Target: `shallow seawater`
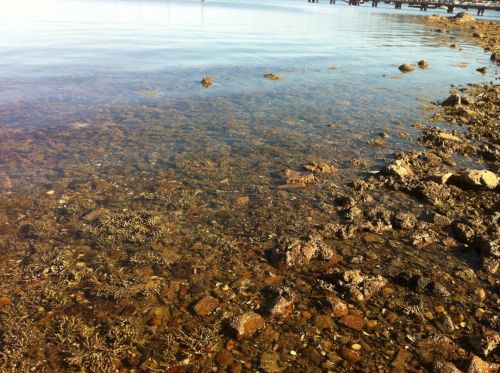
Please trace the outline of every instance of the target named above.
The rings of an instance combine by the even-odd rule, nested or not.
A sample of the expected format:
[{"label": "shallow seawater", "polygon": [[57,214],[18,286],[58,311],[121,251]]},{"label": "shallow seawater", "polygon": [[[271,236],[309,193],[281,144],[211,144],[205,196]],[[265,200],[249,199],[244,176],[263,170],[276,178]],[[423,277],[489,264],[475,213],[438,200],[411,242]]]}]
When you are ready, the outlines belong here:
[{"label": "shallow seawater", "polygon": [[[487,56],[476,46],[465,44],[458,50],[442,46],[452,43],[453,33],[441,34],[431,32],[431,28],[414,22],[413,18],[422,13],[414,10],[399,12],[384,5],[380,8],[350,7],[341,1],[334,6],[293,1],[203,1],[134,1],[50,0],[42,3],[27,0],[4,2],[0,25],[0,88],[0,124],[4,127],[33,127],[39,129],[83,123],[90,126],[106,123],[150,129],[160,125],[166,130],[179,131],[169,142],[173,155],[200,152],[208,136],[215,147],[226,147],[236,154],[244,147],[260,152],[260,143],[270,143],[285,148],[291,146],[302,152],[309,147],[322,147],[321,153],[330,158],[347,153],[364,153],[371,157],[405,145],[407,139],[394,136],[383,150],[365,145],[376,133],[410,131],[408,125],[421,117],[422,100],[438,101],[448,93],[449,85],[486,80],[474,69],[489,64]],[[431,68],[402,75],[396,67],[403,63],[415,63],[422,58],[428,60]],[[229,127],[233,123],[246,127],[251,134],[245,137],[234,133]],[[199,83],[204,74],[212,76],[216,83],[206,90]],[[270,82],[263,78],[264,73],[279,74],[284,80]]]},{"label": "shallow seawater", "polygon": [[[344,184],[383,165],[394,151],[414,149],[420,132],[411,125],[426,121],[429,105],[448,96],[450,85],[491,80],[496,70],[482,49],[468,42],[455,42],[455,31],[440,34],[415,20],[422,13],[412,10],[396,11],[387,5],[351,7],[341,1],[334,5],[291,1],[46,0],[3,0],[0,23],[0,308],[15,303],[15,310],[1,313],[3,349],[0,353],[0,365],[20,370],[49,366],[54,370],[114,371],[118,368],[158,372],[181,361],[207,368],[213,366],[213,353],[233,342],[222,333],[222,320],[262,306],[261,290],[268,285],[282,284],[293,287],[302,297],[296,308],[308,312],[318,305],[308,295],[314,280],[330,263],[291,272],[270,266],[265,253],[281,238],[303,238],[323,224],[336,222]],[[424,249],[416,254],[409,233],[388,232],[333,242],[347,257],[366,256],[362,271],[377,276],[390,261],[400,267],[416,262],[423,267],[450,265],[452,254]],[[303,326],[310,344],[316,343],[316,333],[303,316],[296,323],[274,325],[281,337],[268,333],[237,345],[234,354],[247,369],[258,368],[260,352],[276,347],[300,371],[314,360],[294,361],[288,351],[301,349]],[[404,195],[370,191],[371,204],[421,212],[423,205]],[[311,185],[287,184],[287,177],[311,162],[325,163],[337,172],[318,174]],[[201,316],[193,313],[192,304],[208,293],[222,300],[217,312]],[[427,59],[430,68],[402,74],[398,65]],[[376,351],[379,367],[389,362],[392,341],[387,340],[387,351]],[[363,310],[369,318],[382,308],[378,300]],[[216,83],[205,89],[199,82],[208,74]],[[382,343],[371,335],[365,339],[375,347]],[[263,78],[269,72],[283,78],[273,81]],[[479,66],[489,66],[486,76],[475,71]],[[408,331],[396,330],[402,339]],[[454,42],[461,48],[448,48]]]}]

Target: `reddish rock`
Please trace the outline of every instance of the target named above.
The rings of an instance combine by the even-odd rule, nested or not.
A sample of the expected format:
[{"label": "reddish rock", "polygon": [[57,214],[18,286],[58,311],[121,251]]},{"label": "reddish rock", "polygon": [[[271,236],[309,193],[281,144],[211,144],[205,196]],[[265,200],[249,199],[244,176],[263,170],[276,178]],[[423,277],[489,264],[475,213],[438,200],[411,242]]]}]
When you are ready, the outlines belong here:
[{"label": "reddish rock", "polygon": [[239,206],[244,206],[248,205],[249,201],[249,197],[247,196],[240,196],[235,199],[235,204]]},{"label": "reddish rock", "polygon": [[230,351],[223,349],[217,353],[215,360],[216,360],[218,366],[222,368],[228,367],[229,366],[233,363],[234,359],[232,354]]},{"label": "reddish rock", "polygon": [[487,362],[476,356],[473,356],[471,360],[468,368],[467,373],[494,373],[498,372],[500,368],[500,364]]},{"label": "reddish rock", "polygon": [[287,317],[291,315],[293,311],[293,299],[287,298],[283,296],[279,295],[272,299],[269,305],[267,306],[266,311],[269,315],[276,316]]},{"label": "reddish rock", "polygon": [[355,330],[359,330],[358,331],[362,330],[365,325],[365,321],[363,317],[358,315],[347,315],[340,318],[339,322],[343,325]]},{"label": "reddish rock", "polygon": [[332,309],[332,316],[335,317],[341,317],[347,315],[348,315],[349,311],[346,303],[342,301],[339,297],[336,296],[331,294],[327,296],[327,302],[331,305]]},{"label": "reddish rock", "polygon": [[264,327],[265,323],[264,319],[261,316],[254,312],[251,311],[233,318],[230,323],[230,327],[232,331],[235,335],[238,340],[242,340],[251,336],[258,330],[263,327]]},{"label": "reddish rock", "polygon": [[351,362],[355,362],[361,360],[361,355],[355,351],[348,348],[344,348],[341,352],[341,357],[345,360]]},{"label": "reddish rock", "polygon": [[211,296],[205,296],[205,297],[199,300],[193,307],[194,312],[199,316],[204,316],[208,314],[214,310],[219,306],[220,302],[215,298]]}]

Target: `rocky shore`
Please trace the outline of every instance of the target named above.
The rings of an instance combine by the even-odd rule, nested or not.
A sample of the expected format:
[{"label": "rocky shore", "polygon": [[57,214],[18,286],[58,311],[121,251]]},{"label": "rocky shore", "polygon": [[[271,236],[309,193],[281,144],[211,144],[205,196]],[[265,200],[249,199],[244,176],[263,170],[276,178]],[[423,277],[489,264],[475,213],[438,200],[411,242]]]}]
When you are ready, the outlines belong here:
[{"label": "rocky shore", "polygon": [[[498,372],[500,365],[500,321],[499,304],[500,226],[499,169],[500,155],[500,85],[490,83],[453,87],[449,96],[436,103],[426,125],[413,125],[421,132],[413,151],[397,152],[388,164],[345,183],[338,166],[322,159],[291,164],[268,179],[250,172],[259,167],[259,158],[186,159],[176,159],[175,165],[161,165],[161,159],[149,158],[135,168],[119,162],[106,166],[104,153],[110,150],[124,158],[136,143],[147,146],[149,138],[170,136],[168,132],[105,125],[91,128],[76,126],[55,133],[4,129],[0,141],[3,162],[0,183],[0,371],[169,372],[327,372],[350,371],[373,372]],[[470,37],[492,52],[492,62],[498,52],[498,23],[476,21],[462,14],[451,20],[434,16],[424,20],[444,28],[455,27],[483,35]],[[52,170],[45,174],[29,175],[19,182],[8,176],[27,168]],[[99,164],[98,171],[83,163]],[[390,136],[381,132],[379,142]]]}]

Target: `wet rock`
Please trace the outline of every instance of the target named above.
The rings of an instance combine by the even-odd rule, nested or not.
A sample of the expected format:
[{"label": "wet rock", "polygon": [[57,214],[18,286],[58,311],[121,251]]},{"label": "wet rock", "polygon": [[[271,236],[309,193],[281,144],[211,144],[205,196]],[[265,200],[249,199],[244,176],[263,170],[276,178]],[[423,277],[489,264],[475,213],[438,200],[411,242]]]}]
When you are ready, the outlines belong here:
[{"label": "wet rock", "polygon": [[393,223],[396,228],[403,229],[411,229],[415,227],[417,223],[417,220],[414,214],[407,212],[400,212],[396,213],[393,219]]},{"label": "wet rock", "polygon": [[410,167],[405,161],[401,160],[397,160],[392,163],[381,170],[381,173],[387,175],[396,176],[400,178],[400,179],[404,179],[414,174]]},{"label": "wet rock", "polygon": [[317,315],[314,319],[314,323],[315,327],[322,330],[323,329],[336,329],[336,325],[332,317],[328,315]]},{"label": "wet rock", "polygon": [[487,67],[479,67],[481,68],[477,68],[476,71],[480,72],[482,74],[486,74],[487,70]]},{"label": "wet rock", "polygon": [[251,311],[233,318],[230,323],[230,328],[233,333],[239,341],[240,340],[245,339],[252,336],[256,331],[264,327],[265,323],[264,319],[261,316],[254,312]]},{"label": "wet rock", "polygon": [[410,72],[416,69],[415,65],[406,63],[404,64],[399,66],[399,70],[404,73]]},{"label": "wet rock", "polygon": [[349,362],[356,362],[360,360],[361,360],[361,355],[357,352],[351,349],[347,348],[343,348],[341,351],[341,354],[340,354],[343,359]]},{"label": "wet rock", "polygon": [[446,184],[446,183],[453,175],[453,173],[443,173],[445,174],[433,175],[431,176],[431,180],[436,183],[441,185]]},{"label": "wet rock", "polygon": [[432,181],[423,181],[418,184],[411,192],[418,198],[427,203],[438,206],[442,205],[451,195],[448,185],[440,185]]},{"label": "wet rock", "polygon": [[322,241],[322,239],[316,236],[312,236],[305,240],[294,240],[286,239],[279,243],[277,247],[272,250],[270,259],[272,264],[278,266],[290,266],[303,265],[309,263],[312,259],[316,258],[324,260],[329,260],[334,254],[333,250]]},{"label": "wet rock", "polygon": [[240,196],[235,199],[235,204],[238,206],[245,206],[249,204],[250,198],[247,196]]},{"label": "wet rock", "polygon": [[490,59],[491,61],[496,62],[500,62],[500,52],[495,52],[491,54]]},{"label": "wet rock", "polygon": [[199,316],[204,316],[208,314],[214,310],[218,307],[220,303],[219,300],[211,296],[206,296],[201,299],[195,303],[193,307],[193,311]]},{"label": "wet rock", "polygon": [[454,93],[455,94],[452,94],[445,100],[440,104],[443,106],[456,106],[461,104],[461,98],[458,94]]},{"label": "wet rock", "polygon": [[447,217],[443,215],[439,214],[435,212],[433,212],[430,214],[430,218],[431,222],[439,226],[443,226],[442,227],[451,225],[451,220]]},{"label": "wet rock", "polygon": [[459,350],[459,346],[454,343],[451,339],[444,335],[440,334],[435,334],[418,342],[417,345],[421,352],[425,352],[426,361],[427,360],[433,361],[438,360],[439,357],[445,359],[450,357]]},{"label": "wet rock", "polygon": [[477,277],[474,271],[470,268],[465,268],[467,269],[460,270],[454,273],[457,278],[459,278],[468,283],[471,283],[477,281]]},{"label": "wet rock", "polygon": [[435,373],[462,373],[462,371],[457,368],[453,363],[447,361],[439,360],[432,363],[432,371]]},{"label": "wet rock", "polygon": [[268,301],[264,309],[266,313],[273,316],[286,317],[290,316],[293,311],[293,305],[295,300],[295,296],[289,288],[283,287],[275,288],[277,287],[273,287],[266,289]]},{"label": "wet rock", "polygon": [[214,80],[212,77],[208,76],[204,76],[200,82],[203,87],[207,88],[216,82]]},{"label": "wet rock", "polygon": [[481,260],[481,269],[488,273],[492,274],[496,274],[500,268],[500,260],[496,258],[488,257],[483,257]]},{"label": "wet rock", "polygon": [[392,371],[392,373],[402,373],[407,371],[406,364],[406,362],[410,360],[412,356],[412,354],[408,351],[401,347],[395,357],[391,363]]},{"label": "wet rock", "polygon": [[8,176],[4,175],[0,175],[0,189],[8,189],[12,188],[12,184],[11,180]]},{"label": "wet rock", "polygon": [[447,290],[445,286],[438,282],[432,282],[429,284],[429,288],[433,295],[434,295],[441,298],[446,298],[450,296],[451,295],[449,291]]},{"label": "wet rock", "polygon": [[268,74],[264,74],[264,77],[269,80],[279,80],[283,79],[283,78],[277,75],[270,73]]},{"label": "wet rock", "polygon": [[320,174],[326,173],[329,174],[337,172],[336,168],[326,163],[315,162],[311,162],[311,163],[304,165],[304,168],[309,171]]},{"label": "wet rock", "polygon": [[418,60],[418,64],[419,68],[424,69],[428,68],[429,66],[429,65],[428,61],[424,60],[420,60],[419,62]]},{"label": "wet rock", "polygon": [[484,357],[487,357],[500,346],[500,333],[493,331],[489,331],[479,336],[474,336],[469,339],[469,343],[472,347],[476,353]]},{"label": "wet rock", "polygon": [[484,35],[480,33],[476,32],[475,31],[472,35],[473,37],[482,39],[483,37],[484,39]]},{"label": "wet rock", "polygon": [[457,329],[451,318],[448,314],[444,313],[440,313],[437,317],[432,320],[434,324],[441,332],[446,333],[451,333]]},{"label": "wet rock", "polygon": [[345,302],[335,295],[331,294],[328,294],[326,298],[327,302],[331,307],[332,311],[332,315],[337,318],[340,317],[347,315],[349,312],[347,304]]},{"label": "wet rock", "polygon": [[468,368],[466,372],[469,373],[497,373],[500,368],[500,364],[487,362],[476,356],[473,356],[470,361]]},{"label": "wet rock", "polygon": [[467,23],[471,23],[476,21],[476,19],[472,16],[466,12],[460,12],[450,19],[455,23],[460,24]]},{"label": "wet rock", "polygon": [[260,359],[260,363],[259,368],[263,370],[264,372],[269,373],[274,373],[281,372],[283,369],[280,368],[279,363],[279,354],[275,352],[265,352],[261,354]]},{"label": "wet rock", "polygon": [[409,288],[418,293],[424,292],[427,288],[431,281],[428,277],[424,276],[420,270],[406,270],[399,273],[397,277],[400,282],[405,286]]},{"label": "wet rock", "polygon": [[365,325],[365,321],[363,317],[359,315],[345,315],[339,319],[340,324],[341,324],[352,329],[359,331],[363,329]]},{"label": "wet rock", "polygon": [[444,140],[450,141],[461,142],[463,141],[458,137],[450,133],[444,132],[440,132],[438,135],[438,137]]},{"label": "wet rock", "polygon": [[222,349],[224,350],[219,351],[216,356],[215,358],[217,365],[221,368],[225,368],[233,364],[234,359],[232,353],[226,349]]},{"label": "wet rock", "polygon": [[453,222],[453,232],[458,239],[465,242],[469,242],[475,235],[474,229],[472,228],[467,224],[460,221],[455,221],[457,222]]},{"label": "wet rock", "polygon": [[314,174],[310,173],[304,173],[288,169],[285,169],[281,174],[282,177],[286,179],[287,185],[292,185],[300,187],[305,187],[312,184],[316,183],[319,181]]},{"label": "wet rock", "polygon": [[484,188],[491,189],[495,189],[498,185],[498,178],[495,173],[487,170],[481,170],[467,169],[461,173],[453,176],[453,182],[454,182],[461,187],[466,188],[479,189]]},{"label": "wet rock", "polygon": [[479,250],[481,255],[485,257],[491,257],[500,258],[500,239],[491,239],[483,237],[479,237],[474,241],[475,245]]}]

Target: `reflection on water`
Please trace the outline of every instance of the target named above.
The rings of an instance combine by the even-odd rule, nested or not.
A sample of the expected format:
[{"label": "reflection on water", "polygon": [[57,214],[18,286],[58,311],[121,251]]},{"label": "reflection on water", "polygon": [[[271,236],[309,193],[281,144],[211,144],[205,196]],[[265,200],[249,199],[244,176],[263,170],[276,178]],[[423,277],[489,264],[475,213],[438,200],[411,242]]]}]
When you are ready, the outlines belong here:
[{"label": "reflection on water", "polygon": [[[325,360],[313,346],[331,349],[325,366],[335,370],[340,346],[336,337],[359,332],[318,325],[317,304],[323,291],[316,280],[344,257],[362,264],[363,273],[371,276],[416,265],[426,269],[460,265],[447,249],[423,251],[412,246],[411,232],[355,235],[347,241],[332,239],[332,262],[321,262],[316,269],[280,269],[268,265],[265,253],[279,242],[299,242],[303,246],[314,245],[319,227],[335,227],[341,216],[356,220],[355,205],[350,218],[343,208],[357,202],[346,191],[345,184],[384,162],[392,151],[414,147],[412,122],[425,120],[420,107],[447,94],[449,84],[485,80],[474,68],[490,62],[480,49],[464,42],[460,49],[448,48],[454,33],[436,33],[405,15],[392,10],[311,4],[300,1],[264,1],[3,0],[0,18],[0,243],[0,368],[16,371],[72,371],[109,372],[121,371],[180,372],[213,370],[215,352],[220,369],[277,371],[268,360],[280,354],[281,364],[303,372]],[[235,342],[222,325],[229,319],[254,309],[262,313],[264,290],[271,286],[291,288],[298,293],[296,311],[290,322],[273,322],[256,338]],[[407,349],[406,333],[421,333],[422,327],[393,320],[382,327],[393,330],[398,344],[376,332],[362,333],[363,362],[369,371],[379,370],[398,349]],[[378,206],[422,212],[424,206],[408,197],[375,189],[360,196],[379,225]],[[377,301],[354,311],[376,319],[386,305]],[[401,74],[398,65],[428,59],[430,68]],[[193,305],[208,296],[211,309],[199,313]],[[211,75],[217,83],[206,89],[199,84],[202,76]],[[262,76],[267,73],[279,74],[283,80],[269,81]],[[368,184],[358,180],[356,190],[362,191]],[[395,293],[403,297],[411,294],[399,288]]]}]

